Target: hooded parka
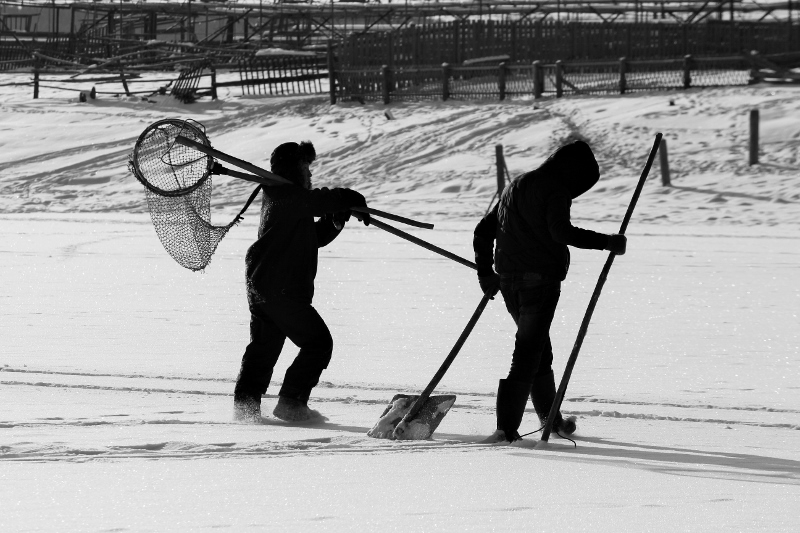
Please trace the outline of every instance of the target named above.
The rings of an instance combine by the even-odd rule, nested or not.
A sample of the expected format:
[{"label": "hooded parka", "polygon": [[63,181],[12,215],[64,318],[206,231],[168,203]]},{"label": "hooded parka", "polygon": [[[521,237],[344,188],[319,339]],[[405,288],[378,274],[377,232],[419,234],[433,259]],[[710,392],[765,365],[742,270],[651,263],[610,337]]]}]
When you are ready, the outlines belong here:
[{"label": "hooded parka", "polygon": [[[497,205],[478,225],[474,232],[474,247],[479,275],[491,275],[493,263],[498,274],[537,273],[546,278],[560,281],[566,278],[570,260],[568,245],[585,249],[607,249],[609,236],[573,226],[570,219],[571,201],[592,188],[599,179],[599,166],[589,146],[584,141],[576,141],[560,148],[537,169],[517,177],[505,188]],[[497,243],[493,261],[492,252],[495,239]]]}]

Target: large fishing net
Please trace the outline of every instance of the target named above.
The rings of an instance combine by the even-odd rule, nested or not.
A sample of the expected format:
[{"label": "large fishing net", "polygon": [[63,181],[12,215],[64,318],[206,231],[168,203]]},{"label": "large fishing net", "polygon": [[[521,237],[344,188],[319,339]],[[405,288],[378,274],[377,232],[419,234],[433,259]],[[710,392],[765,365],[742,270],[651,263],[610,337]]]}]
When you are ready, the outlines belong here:
[{"label": "large fishing net", "polygon": [[144,186],[150,215],[157,234],[166,251],[182,266],[193,271],[203,270],[209,263],[214,252],[222,239],[239,220],[256,195],[258,190],[254,191],[242,210],[230,223],[220,226],[213,225],[210,220],[212,185],[211,175],[215,165],[214,158],[178,141],[179,137],[210,147],[210,143],[201,124],[190,120],[167,119],[156,122],[145,129],[138,139],[129,160],[129,169]]}]

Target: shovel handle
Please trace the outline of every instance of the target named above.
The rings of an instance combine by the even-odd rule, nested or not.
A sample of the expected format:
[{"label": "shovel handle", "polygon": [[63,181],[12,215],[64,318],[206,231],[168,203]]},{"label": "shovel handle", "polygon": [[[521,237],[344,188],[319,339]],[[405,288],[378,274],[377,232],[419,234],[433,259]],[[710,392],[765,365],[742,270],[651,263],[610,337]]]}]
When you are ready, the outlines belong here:
[{"label": "shovel handle", "polygon": [[478,306],[450,352],[433,378],[417,399],[403,419],[401,423],[407,423],[417,415],[425,402],[439,383],[447,371],[473,329],[485,308],[488,302],[494,295],[487,292],[482,298]]}]

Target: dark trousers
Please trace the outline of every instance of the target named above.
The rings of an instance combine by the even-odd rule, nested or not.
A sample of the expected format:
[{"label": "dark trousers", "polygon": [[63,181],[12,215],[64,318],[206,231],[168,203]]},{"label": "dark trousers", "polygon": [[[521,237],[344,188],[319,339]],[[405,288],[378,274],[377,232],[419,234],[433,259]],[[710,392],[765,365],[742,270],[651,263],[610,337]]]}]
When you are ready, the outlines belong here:
[{"label": "dark trousers", "polygon": [[307,402],[312,389],[317,385],[322,372],[329,364],[333,348],[333,341],[328,327],[311,304],[289,298],[284,295],[272,295],[267,300],[250,301],[251,320],[250,325],[250,341],[244,353],[234,392],[235,401],[250,400],[259,400],[268,388],[274,368],[287,338],[301,349],[292,364],[287,370],[278,395]]},{"label": "dark trousers", "polygon": [[560,281],[546,280],[534,272],[524,274],[501,275],[501,290],[507,309],[515,321],[517,328],[511,366],[507,379],[534,385],[538,382],[552,383],[552,369],[553,355],[549,332],[560,294]]}]

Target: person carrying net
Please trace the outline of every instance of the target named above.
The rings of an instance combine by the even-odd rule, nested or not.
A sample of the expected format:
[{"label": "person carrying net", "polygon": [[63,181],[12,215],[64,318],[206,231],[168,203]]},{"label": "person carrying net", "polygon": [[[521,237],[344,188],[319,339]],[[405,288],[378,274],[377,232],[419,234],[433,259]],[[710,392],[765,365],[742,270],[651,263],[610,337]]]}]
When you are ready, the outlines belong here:
[{"label": "person carrying net", "polygon": [[[246,253],[246,287],[250,315],[250,341],[245,350],[234,390],[234,419],[243,422],[261,422],[261,397],[267,390],[274,368],[287,338],[301,349],[286,372],[273,413],[275,417],[287,421],[305,421],[323,417],[308,407],[309,396],[332,357],[333,343],[329,329],[312,304],[318,260],[318,248],[325,246],[336,238],[350,217],[350,208],[366,206],[366,200],[359,192],[345,188],[312,188],[310,165],[316,158],[315,149],[310,142],[280,144],[272,153],[270,160],[272,172],[292,182],[292,185],[264,186],[258,238]],[[369,214],[359,214],[365,224],[369,224]]]}]

